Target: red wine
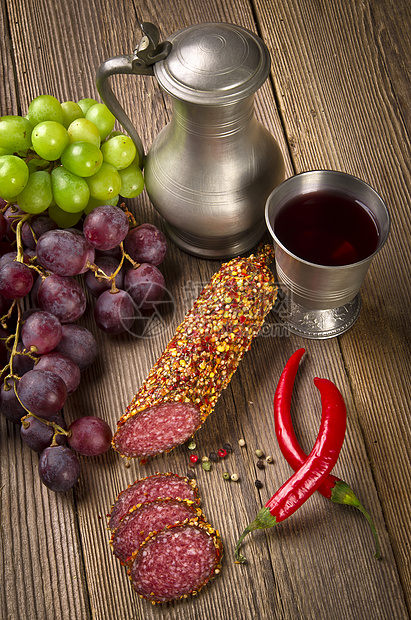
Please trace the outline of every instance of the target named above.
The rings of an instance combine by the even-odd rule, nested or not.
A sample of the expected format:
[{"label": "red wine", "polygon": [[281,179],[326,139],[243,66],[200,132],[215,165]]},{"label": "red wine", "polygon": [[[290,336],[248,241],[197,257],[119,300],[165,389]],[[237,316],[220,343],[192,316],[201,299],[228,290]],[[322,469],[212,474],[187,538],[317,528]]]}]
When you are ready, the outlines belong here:
[{"label": "red wine", "polygon": [[311,192],[291,199],[280,211],[275,222],[274,231],[277,238],[288,250],[300,258],[316,264],[328,266],[338,266],[351,264],[362,260],[370,256],[377,248],[379,233],[376,223],[367,208],[361,203],[353,198],[340,195],[330,191],[325,190]]}]

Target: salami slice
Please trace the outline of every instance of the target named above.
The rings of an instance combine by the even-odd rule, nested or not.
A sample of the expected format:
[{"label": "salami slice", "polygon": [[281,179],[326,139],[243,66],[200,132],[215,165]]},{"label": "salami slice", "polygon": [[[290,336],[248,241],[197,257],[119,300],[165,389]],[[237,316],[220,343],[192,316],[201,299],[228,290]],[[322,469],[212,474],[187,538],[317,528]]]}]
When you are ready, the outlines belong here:
[{"label": "salami slice", "polygon": [[131,510],[139,504],[150,502],[160,499],[171,499],[188,500],[193,502],[199,507],[200,501],[198,489],[194,481],[185,477],[181,477],[173,473],[168,472],[166,473],[158,473],[136,481],[126,489],[120,493],[112,508],[109,523],[109,528],[113,530],[117,528],[122,518]]},{"label": "salami slice", "polygon": [[195,519],[186,523],[174,525],[149,536],[146,540],[133,555],[132,560],[128,573],[133,587],[140,597],[147,599],[155,603],[162,603],[185,597],[191,594],[195,594],[214,576],[220,572],[222,552],[222,543],[218,533],[208,524]]},{"label": "salami slice", "polygon": [[116,436],[116,449],[129,457],[147,458],[162,452],[167,452],[174,448],[176,444],[181,444],[188,440],[201,425],[201,416],[199,408],[192,403],[172,402],[149,407],[125,421]]},{"label": "salami slice", "polygon": [[196,516],[201,517],[203,512],[191,502],[184,500],[159,500],[138,505],[131,512],[124,516],[119,525],[112,535],[111,542],[114,554],[122,564],[126,564],[132,555],[144,541],[150,533],[163,530],[166,526],[173,525],[178,522],[183,522]]}]

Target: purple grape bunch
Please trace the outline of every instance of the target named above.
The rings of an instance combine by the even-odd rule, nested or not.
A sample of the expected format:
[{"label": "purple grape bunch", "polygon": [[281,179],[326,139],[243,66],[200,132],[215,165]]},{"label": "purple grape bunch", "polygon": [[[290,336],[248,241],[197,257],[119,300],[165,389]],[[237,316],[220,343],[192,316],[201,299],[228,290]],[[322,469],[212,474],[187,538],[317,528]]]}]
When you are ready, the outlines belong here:
[{"label": "purple grape bunch", "polygon": [[[129,213],[121,207],[106,205],[96,207],[74,228],[60,228],[48,215],[29,215],[1,200],[0,208],[0,314],[3,318],[0,329],[0,356],[2,360],[2,383],[0,387],[0,410],[9,421],[20,425],[22,440],[39,455],[39,475],[42,482],[53,491],[65,492],[73,488],[80,476],[80,456],[98,456],[110,449],[112,432],[107,422],[97,416],[84,416],[74,420],[67,428],[62,412],[67,399],[79,386],[82,373],[95,361],[98,354],[97,342],[92,332],[77,323],[86,310],[88,301],[94,305],[94,316],[97,327],[107,334],[117,335],[130,330],[139,311],[151,312],[162,299],[165,289],[165,280],[158,267],[167,254],[167,242],[163,233],[152,224],[130,225]],[[32,308],[23,312],[20,303],[24,297],[29,298]]]}]

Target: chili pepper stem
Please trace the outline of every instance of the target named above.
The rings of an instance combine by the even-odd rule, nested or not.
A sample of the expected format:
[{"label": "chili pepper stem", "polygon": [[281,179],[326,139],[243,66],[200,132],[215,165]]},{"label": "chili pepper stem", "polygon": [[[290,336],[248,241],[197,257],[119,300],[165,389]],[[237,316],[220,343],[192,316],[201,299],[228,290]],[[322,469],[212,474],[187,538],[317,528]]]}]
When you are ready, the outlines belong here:
[{"label": "chili pepper stem", "polygon": [[277,521],[275,517],[272,515],[267,507],[263,507],[259,512],[253,522],[248,525],[240,537],[237,543],[235,550],[235,559],[236,563],[244,563],[248,560],[240,553],[240,547],[242,542],[247,534],[257,529],[262,529],[276,525]]},{"label": "chili pepper stem", "polygon": [[371,517],[362,504],[358,499],[351,488],[343,480],[338,480],[332,490],[331,499],[334,503],[349,505],[357,508],[365,517],[369,524],[374,537],[376,550],[374,557],[377,559],[381,559],[381,550],[378,535],[375,526]]}]

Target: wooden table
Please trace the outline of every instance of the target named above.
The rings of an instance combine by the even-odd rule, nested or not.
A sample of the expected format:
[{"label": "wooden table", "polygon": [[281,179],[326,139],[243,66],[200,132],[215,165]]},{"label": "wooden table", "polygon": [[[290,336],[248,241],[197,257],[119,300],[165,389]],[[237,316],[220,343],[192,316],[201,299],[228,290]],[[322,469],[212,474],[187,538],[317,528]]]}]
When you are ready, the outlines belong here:
[{"label": "wooden table", "polygon": [[[1,114],[25,114],[31,98],[47,92],[63,100],[97,96],[95,74],[100,62],[117,54],[130,53],[140,38],[139,21],[155,21],[163,38],[181,28],[203,21],[230,21],[257,32],[269,46],[272,62],[271,75],[256,97],[256,115],[278,140],[286,163],[287,176],[310,169],[335,169],[354,174],[372,185],[385,200],[393,220],[388,243],[374,261],[362,288],[362,311],[356,324],[339,338],[321,341],[271,335],[257,338],[213,413],[196,437],[198,455],[205,455],[230,441],[234,453],[207,472],[199,466],[195,469],[206,515],[221,532],[226,549],[222,574],[197,597],[167,606],[153,606],[134,595],[125,572],[111,553],[105,516],[117,494],[136,478],[167,469],[184,476],[189,466],[189,451],[185,445],[142,466],[136,460],[128,469],[114,451],[95,459],[81,458],[82,474],[75,490],[59,496],[42,485],[37,474],[38,456],[21,443],[19,429],[1,417],[1,549],[0,616],[6,620],[110,619],[127,620],[156,618],[215,619],[404,619],[411,608],[410,479],[411,443],[409,386],[410,366],[410,78],[410,3],[405,0],[254,0],[190,0],[146,2],[95,0],[1,0]],[[292,474],[276,443],[272,411],[273,394],[281,371],[290,354],[302,345],[308,350],[296,384],[293,412],[297,435],[309,451],[318,431],[320,405],[311,380],[316,374],[334,380],[344,396],[349,414],[346,439],[335,472],[350,484],[373,517],[380,536],[383,558],[376,562],[371,532],[363,516],[353,508],[335,505],[316,494],[289,520],[271,530],[254,532],[245,542],[246,566],[234,563],[233,550],[239,534],[270,496]],[[97,414],[114,426],[200,290],[222,263],[190,257],[171,244],[162,269],[176,306],[167,326],[156,338],[107,337],[99,333],[93,322],[92,301],[81,323],[96,333],[100,354],[97,362],[83,374],[80,388],[69,398],[64,414],[68,422],[83,414]],[[147,148],[170,117],[170,104],[152,78],[121,77],[113,81]],[[139,220],[163,225],[144,194],[130,203]],[[273,456],[274,463],[257,470],[256,447]],[[222,480],[223,470],[240,473],[238,484]],[[264,485],[259,491],[253,484],[258,477]],[[266,325],[274,325],[274,315],[269,314]],[[246,447],[239,448],[238,439],[246,440]]]}]

